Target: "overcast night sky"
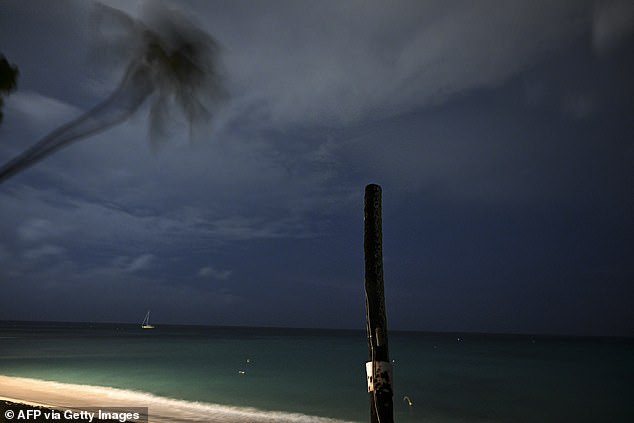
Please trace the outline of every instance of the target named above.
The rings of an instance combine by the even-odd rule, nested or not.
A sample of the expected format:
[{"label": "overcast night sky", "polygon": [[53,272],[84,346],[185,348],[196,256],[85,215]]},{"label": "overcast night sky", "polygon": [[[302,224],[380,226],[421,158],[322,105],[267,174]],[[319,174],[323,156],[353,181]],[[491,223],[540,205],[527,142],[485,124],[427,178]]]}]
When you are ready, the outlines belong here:
[{"label": "overcast night sky", "polygon": [[[192,140],[182,115],[173,114],[164,145],[154,149],[148,135],[147,104],[122,124],[65,148],[0,185],[0,320],[139,322],[150,308],[155,323],[346,328],[364,328],[363,269],[363,190],[368,182],[382,185],[386,303],[390,329],[634,336],[634,4],[630,1],[480,1],[166,1],[217,40],[226,96],[204,134]],[[0,127],[0,164],[6,162],[56,128],[104,100],[116,87],[127,65],[112,58],[107,31],[95,25],[95,4],[88,1],[8,1],[0,2],[0,53],[19,68],[18,90],[4,97],[4,119]],[[141,20],[144,16],[144,3],[123,0],[104,3]]]}]

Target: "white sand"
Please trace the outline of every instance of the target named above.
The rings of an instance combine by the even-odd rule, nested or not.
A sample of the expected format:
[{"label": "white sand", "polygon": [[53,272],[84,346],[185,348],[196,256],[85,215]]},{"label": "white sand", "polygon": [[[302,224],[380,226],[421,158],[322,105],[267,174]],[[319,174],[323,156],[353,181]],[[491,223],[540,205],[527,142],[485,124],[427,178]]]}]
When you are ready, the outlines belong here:
[{"label": "white sand", "polygon": [[84,407],[149,407],[149,421],[155,423],[221,422],[226,423],[304,423],[308,422],[323,423],[341,423],[341,421],[305,415],[279,412],[268,412],[250,408],[240,408],[218,405],[177,400],[140,392],[106,387],[70,384],[0,375],[0,399],[33,405],[38,405],[51,408],[80,410]]}]

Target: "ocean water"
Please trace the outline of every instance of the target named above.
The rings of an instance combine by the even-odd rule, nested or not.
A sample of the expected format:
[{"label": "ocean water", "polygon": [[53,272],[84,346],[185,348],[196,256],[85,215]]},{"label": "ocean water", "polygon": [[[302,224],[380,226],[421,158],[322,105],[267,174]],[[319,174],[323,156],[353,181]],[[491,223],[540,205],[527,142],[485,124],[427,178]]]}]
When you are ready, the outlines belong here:
[{"label": "ocean water", "polygon": [[[152,330],[142,330],[139,325],[66,323],[0,322],[0,374],[69,383],[119,388],[189,402],[253,408],[266,412],[298,413],[364,423],[369,420],[369,404],[365,381],[366,339],[363,331],[182,326],[160,326]],[[390,355],[394,362],[394,413],[396,422],[634,422],[634,340],[630,338],[558,338],[554,337],[390,332]],[[402,399],[406,396],[413,402],[411,407]]]}]

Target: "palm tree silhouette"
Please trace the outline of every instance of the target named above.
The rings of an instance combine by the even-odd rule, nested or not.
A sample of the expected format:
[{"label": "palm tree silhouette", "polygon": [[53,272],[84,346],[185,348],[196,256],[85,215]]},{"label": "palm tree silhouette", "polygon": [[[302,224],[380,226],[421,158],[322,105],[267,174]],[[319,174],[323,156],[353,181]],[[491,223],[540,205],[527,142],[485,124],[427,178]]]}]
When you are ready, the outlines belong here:
[{"label": "palm tree silhouette", "polygon": [[19,74],[18,68],[14,65],[8,62],[4,55],[0,54],[0,124],[2,123],[3,117],[2,109],[3,103],[2,95],[8,95],[17,88],[17,81]]},{"label": "palm tree silhouette", "polygon": [[208,121],[211,117],[211,108],[226,96],[220,81],[217,58],[218,46],[212,37],[194,25],[177,11],[161,9],[148,10],[150,18],[154,18],[154,25],[150,26],[119,11],[100,4],[99,9],[101,15],[110,17],[124,27],[131,39],[127,40],[127,45],[136,45],[135,54],[128,64],[123,77],[116,89],[107,99],[76,119],[54,130],[34,145],[0,168],[0,183],[58,150],[72,143],[109,128],[128,119],[149,97],[153,96],[150,112],[150,132],[152,143],[161,140],[169,109],[172,104],[179,105],[191,127],[196,123]]}]

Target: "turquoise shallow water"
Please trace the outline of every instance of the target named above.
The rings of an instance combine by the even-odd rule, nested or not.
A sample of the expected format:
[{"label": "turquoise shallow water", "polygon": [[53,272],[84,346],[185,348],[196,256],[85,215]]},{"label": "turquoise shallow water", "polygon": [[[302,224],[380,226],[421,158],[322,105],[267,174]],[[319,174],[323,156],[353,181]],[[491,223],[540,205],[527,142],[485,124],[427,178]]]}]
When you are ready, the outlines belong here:
[{"label": "turquoise shallow water", "polygon": [[[153,330],[143,330],[137,325],[109,324],[0,322],[0,374],[80,384],[97,385],[147,392],[177,399],[307,414],[361,422],[368,421],[368,401],[365,384],[366,340],[363,331],[244,328],[223,328],[188,326],[160,326]],[[519,336],[435,334],[392,332],[390,336],[390,354],[394,360],[395,422],[632,422],[634,416],[634,339],[563,338]],[[402,398],[407,395],[414,403],[410,408]]]}]

